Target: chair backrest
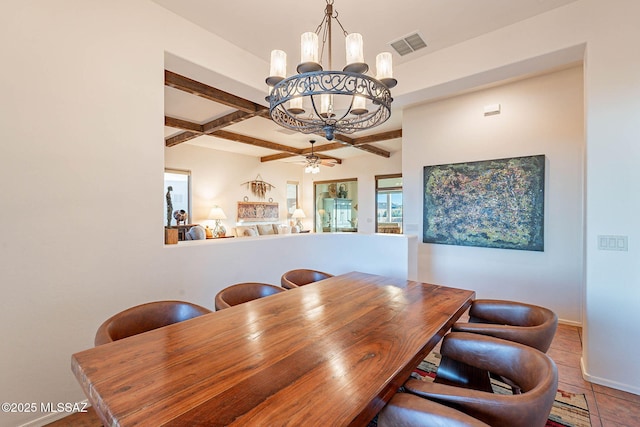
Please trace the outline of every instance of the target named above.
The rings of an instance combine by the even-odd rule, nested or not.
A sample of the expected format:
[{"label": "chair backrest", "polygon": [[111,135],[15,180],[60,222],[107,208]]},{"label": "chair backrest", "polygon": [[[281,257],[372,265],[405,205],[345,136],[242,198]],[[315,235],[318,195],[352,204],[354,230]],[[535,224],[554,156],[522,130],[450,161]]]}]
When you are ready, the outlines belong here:
[{"label": "chair backrest", "polygon": [[413,395],[406,393],[396,393],[386,406],[382,409],[378,415],[377,422],[377,427],[404,427],[427,426],[466,427],[489,427],[489,425],[453,408]]},{"label": "chair backrest", "polygon": [[283,274],[281,278],[281,286],[286,289],[291,289],[311,283],[333,277],[333,275],[325,272],[309,269],[294,269]]},{"label": "chair backrest", "polygon": [[550,346],[556,331],[558,322],[557,314],[546,308],[534,305],[511,301],[497,300],[474,300],[469,312],[470,318],[470,323],[456,323],[452,329],[454,331],[479,333],[513,341],[533,347],[543,352],[547,351]]},{"label": "chair backrest", "polygon": [[215,309],[219,310],[227,308],[253,300],[269,296],[281,292],[285,291],[285,289],[274,285],[262,283],[249,282],[247,283],[241,283],[230,286],[220,291],[215,297]]},{"label": "chair backrest", "polygon": [[132,307],[128,309],[116,314],[108,319],[98,328],[94,342],[96,346],[119,340],[131,336],[203,315],[212,312],[210,310],[192,303],[180,301],[156,301]]},{"label": "chair backrest", "polygon": [[405,388],[413,393],[454,407],[490,425],[504,425],[528,427],[544,426],[551,410],[557,390],[558,377],[556,365],[547,355],[531,347],[514,342],[482,335],[458,332],[452,332],[446,336],[441,345],[441,354],[462,363],[497,374],[508,379],[521,389],[522,394],[504,395],[463,388],[449,385],[410,380],[405,384]]}]

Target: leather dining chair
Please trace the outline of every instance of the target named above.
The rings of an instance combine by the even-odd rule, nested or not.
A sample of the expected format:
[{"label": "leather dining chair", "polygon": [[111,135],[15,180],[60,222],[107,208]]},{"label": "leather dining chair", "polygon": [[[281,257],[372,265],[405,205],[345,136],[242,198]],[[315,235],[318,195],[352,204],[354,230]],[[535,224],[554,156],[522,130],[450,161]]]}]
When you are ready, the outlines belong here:
[{"label": "leather dining chair", "polygon": [[272,295],[286,290],[284,288],[269,284],[252,282],[248,282],[246,283],[241,283],[230,286],[218,292],[215,298],[215,307],[216,311],[247,302]]},{"label": "leather dining chair", "polygon": [[332,277],[333,275],[325,272],[309,269],[294,269],[283,274],[281,278],[281,286],[286,289],[293,289],[305,285]]},{"label": "leather dining chair", "polygon": [[[551,410],[557,390],[558,378],[557,368],[554,362],[544,353],[531,347],[510,341],[482,335],[460,332],[453,332],[444,337],[441,347],[441,355],[487,372],[493,372],[508,379],[519,387],[521,394],[500,394],[447,384],[439,381],[437,371],[434,383],[410,378],[404,385],[405,392],[453,407],[492,426],[535,427],[545,425]],[[404,404],[418,412],[422,411],[419,405]]]},{"label": "leather dining chair", "polygon": [[96,333],[94,343],[96,346],[105,344],[125,338],[172,324],[180,322],[206,314],[211,313],[212,311],[198,305],[182,301],[156,301],[132,307],[114,315],[101,324]]},{"label": "leather dining chair", "polygon": [[[469,312],[469,322],[456,322],[451,329],[454,332],[464,332],[480,334],[508,340],[529,346],[546,353],[551,344],[557,328],[558,318],[554,312],[544,307],[512,301],[500,300],[479,299],[472,302]],[[487,373],[442,356],[439,370],[442,378],[446,378],[449,383],[455,383],[460,376],[477,379]],[[501,378],[494,373],[490,373],[494,377],[511,385],[514,393],[520,393],[518,387],[506,378]],[[488,383],[484,383],[485,387],[490,387]]]},{"label": "leather dining chair", "polygon": [[504,339],[530,346],[544,352],[548,350],[556,332],[558,321],[557,315],[552,311],[544,307],[511,301],[480,299],[472,302],[469,312],[470,319],[468,323],[458,322],[452,327],[452,331],[482,334]]}]

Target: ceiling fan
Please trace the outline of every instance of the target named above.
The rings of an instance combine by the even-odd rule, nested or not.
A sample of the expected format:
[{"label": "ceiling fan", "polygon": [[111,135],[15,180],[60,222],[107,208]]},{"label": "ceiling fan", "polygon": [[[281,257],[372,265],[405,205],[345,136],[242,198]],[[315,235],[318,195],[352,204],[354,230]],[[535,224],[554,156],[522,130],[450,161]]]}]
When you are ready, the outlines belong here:
[{"label": "ceiling fan", "polygon": [[319,173],[319,165],[325,166],[332,167],[336,164],[334,159],[321,159],[318,155],[314,154],[313,149],[313,144],[317,141],[313,140],[310,140],[311,148],[311,153],[305,156],[304,164],[305,166],[305,173],[310,173],[315,174]]}]

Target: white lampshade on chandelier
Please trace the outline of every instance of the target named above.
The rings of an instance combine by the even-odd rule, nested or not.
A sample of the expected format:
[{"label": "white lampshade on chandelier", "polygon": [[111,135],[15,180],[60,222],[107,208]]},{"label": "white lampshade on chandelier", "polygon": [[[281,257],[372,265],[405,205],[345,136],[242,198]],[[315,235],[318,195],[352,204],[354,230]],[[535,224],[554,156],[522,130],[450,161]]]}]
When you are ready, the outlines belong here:
[{"label": "white lampshade on chandelier", "polygon": [[[271,51],[270,76],[265,80],[271,88],[268,98],[271,118],[280,125],[286,128],[307,134],[312,133],[323,133],[327,140],[333,140],[336,132],[348,134],[374,127],[384,122],[390,117],[392,97],[389,89],[397,84],[392,73],[392,55],[388,52],[380,53],[376,59],[376,78],[368,76],[369,67],[364,60],[362,35],[355,33],[347,34],[333,9],[333,0],[328,0],[323,19],[315,31],[302,34],[301,43],[300,62],[297,67],[297,74],[286,78],[286,53],[280,50]],[[328,47],[328,69],[332,68],[332,25],[332,19],[338,23],[345,37],[346,63],[342,71],[324,70],[321,64],[326,45]],[[323,37],[320,50],[319,36]]]}]

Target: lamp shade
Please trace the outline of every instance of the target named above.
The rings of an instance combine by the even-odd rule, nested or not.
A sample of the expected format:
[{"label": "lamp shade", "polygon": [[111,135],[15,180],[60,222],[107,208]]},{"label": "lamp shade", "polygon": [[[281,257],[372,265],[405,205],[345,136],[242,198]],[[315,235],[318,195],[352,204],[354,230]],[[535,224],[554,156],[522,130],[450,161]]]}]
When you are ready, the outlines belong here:
[{"label": "lamp shade", "polygon": [[220,207],[215,207],[210,210],[209,216],[208,214],[208,219],[217,220],[227,219],[226,215]]},{"label": "lamp shade", "polygon": [[303,210],[301,209],[295,209],[292,215],[292,218],[297,219],[302,218],[306,218],[306,216]]}]

